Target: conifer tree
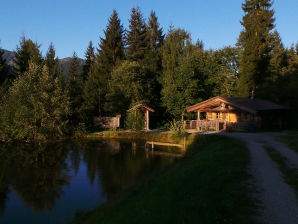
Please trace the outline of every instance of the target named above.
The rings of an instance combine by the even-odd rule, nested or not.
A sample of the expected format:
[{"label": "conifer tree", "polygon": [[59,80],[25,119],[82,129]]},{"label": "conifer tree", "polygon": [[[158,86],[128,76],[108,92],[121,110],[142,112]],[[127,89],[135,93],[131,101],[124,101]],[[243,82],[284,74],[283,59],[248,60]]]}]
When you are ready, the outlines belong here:
[{"label": "conifer tree", "polygon": [[129,29],[127,37],[127,58],[131,61],[139,61],[139,62],[143,60],[149,48],[149,39],[148,30],[142,14],[139,8],[133,8],[131,11],[131,17],[129,21],[130,22]]},{"label": "conifer tree", "polygon": [[40,45],[36,43],[35,43],[31,40],[24,37],[22,37],[20,41],[19,45],[16,50],[15,59],[14,61],[15,65],[15,70],[14,75],[17,76],[24,73],[28,69],[29,65],[29,62],[35,63],[39,65],[42,61],[42,57],[39,49]]},{"label": "conifer tree", "polygon": [[83,108],[88,117],[97,116],[101,115],[104,111],[104,105],[106,101],[106,96],[108,92],[108,83],[111,78],[111,73],[118,63],[119,64],[124,58],[124,45],[123,36],[124,34],[123,27],[119,18],[116,10],[115,9],[109,19],[108,24],[104,32],[104,37],[100,39],[99,49],[95,59],[95,61],[91,67],[91,71],[88,76],[86,83],[85,81],[84,92],[83,96],[84,98],[84,103]]},{"label": "conifer tree", "polygon": [[91,67],[94,62],[95,58],[94,48],[92,42],[93,41],[90,41],[87,49],[85,53],[85,62],[83,66],[83,80],[85,81],[87,79],[88,75],[91,70]]},{"label": "conifer tree", "polygon": [[58,77],[60,73],[59,64],[59,60],[56,56],[55,48],[54,47],[52,43],[51,43],[46,54],[44,61],[44,63],[47,67],[50,75],[54,77],[54,78]]},{"label": "conifer tree", "polygon": [[68,69],[66,83],[66,88],[69,95],[70,101],[71,114],[70,121],[73,126],[77,126],[82,119],[82,116],[80,112],[81,107],[82,103],[82,94],[83,82],[82,73],[80,65],[79,60],[75,52],[74,52],[73,56],[71,59]]},{"label": "conifer tree", "polygon": [[240,96],[246,97],[250,96],[252,92],[258,92],[258,88],[261,88],[265,81],[270,75],[269,67],[270,59],[270,39],[274,25],[274,11],[271,9],[272,5],[272,0],[245,0],[242,6],[242,8],[245,14],[241,23],[244,28],[239,37],[238,44],[242,49],[242,52],[240,60],[240,77],[238,85],[239,93]]},{"label": "conifer tree", "polygon": [[163,29],[159,27],[158,19],[154,11],[151,11],[150,16],[147,27],[148,27],[148,37],[150,46],[150,50],[151,49],[157,50],[161,48],[164,39],[163,30]]},{"label": "conifer tree", "polygon": [[161,80],[162,68],[161,49],[164,39],[163,30],[160,26],[156,14],[152,11],[148,20],[147,26],[148,32],[149,49],[146,53],[144,62],[143,63],[147,71],[146,81],[149,85],[148,92],[148,99],[150,106],[155,109],[155,113],[151,115],[151,120],[153,120],[153,123],[157,123],[162,120],[163,111],[161,103]]}]

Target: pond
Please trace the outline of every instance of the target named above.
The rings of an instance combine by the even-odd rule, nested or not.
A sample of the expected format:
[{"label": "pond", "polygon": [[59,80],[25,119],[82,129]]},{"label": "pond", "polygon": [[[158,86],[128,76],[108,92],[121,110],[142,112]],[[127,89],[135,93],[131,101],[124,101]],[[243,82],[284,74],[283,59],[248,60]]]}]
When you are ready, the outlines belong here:
[{"label": "pond", "polygon": [[53,223],[57,224],[62,223],[66,223],[72,219],[76,212],[91,210],[107,202],[118,193],[131,186],[142,178],[159,171],[177,160],[176,154],[168,153],[161,153],[153,152],[150,147],[145,147],[145,142],[140,141],[136,142],[108,140],[89,140],[87,141],[71,141],[42,144],[22,144],[0,145],[0,223],[4,224],[21,223]]}]

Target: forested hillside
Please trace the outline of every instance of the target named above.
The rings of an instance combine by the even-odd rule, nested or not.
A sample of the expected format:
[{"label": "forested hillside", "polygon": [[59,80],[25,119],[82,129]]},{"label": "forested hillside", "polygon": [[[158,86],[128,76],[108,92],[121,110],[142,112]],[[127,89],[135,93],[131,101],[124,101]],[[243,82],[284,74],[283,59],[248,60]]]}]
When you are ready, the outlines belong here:
[{"label": "forested hillside", "polygon": [[[254,97],[266,99],[289,106],[294,111],[298,104],[298,45],[293,44],[289,49],[284,47],[275,24],[273,0],[245,0],[242,6],[244,13],[241,23],[243,27],[236,45],[214,50],[204,49],[204,43],[199,40],[192,40],[191,35],[187,30],[173,27],[164,28],[159,25],[158,17],[153,10],[147,19],[138,8],[132,8],[128,27],[124,28],[116,10],[112,11],[103,35],[96,46],[91,42],[86,50],[84,64],[74,53],[62,70],[52,43],[45,56],[40,53],[40,45],[25,37],[22,37],[14,54],[13,64],[5,51],[0,51],[0,82],[1,88],[0,125],[0,139],[4,140],[23,139],[45,139],[72,135],[92,126],[92,117],[97,116],[109,116],[119,114],[125,115],[127,109],[135,104],[144,103],[155,109],[154,125],[158,127],[173,119],[180,119],[186,107],[217,95],[225,96]],[[293,116],[293,127],[296,121]]]}]

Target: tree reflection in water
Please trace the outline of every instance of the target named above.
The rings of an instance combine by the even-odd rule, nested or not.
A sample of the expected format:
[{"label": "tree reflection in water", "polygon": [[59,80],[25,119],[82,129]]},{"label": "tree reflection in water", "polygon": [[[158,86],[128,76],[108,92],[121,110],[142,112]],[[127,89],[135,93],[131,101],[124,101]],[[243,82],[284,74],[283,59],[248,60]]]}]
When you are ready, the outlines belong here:
[{"label": "tree reflection in water", "polygon": [[[97,184],[98,192],[94,197],[100,197],[109,199],[115,195],[116,193],[133,184],[142,177],[159,170],[173,162],[175,158],[155,156],[144,149],[144,142],[87,140],[89,141],[70,141],[54,143],[40,144],[23,144],[0,145],[0,222],[1,216],[5,215],[5,207],[10,198],[11,192],[14,192],[20,200],[24,203],[26,207],[34,210],[36,214],[46,211],[54,211],[57,203],[62,196],[66,194],[75,194],[70,197],[75,197],[79,195],[73,193],[73,189],[83,188],[78,191],[82,197],[87,193],[83,186]],[[84,174],[79,177],[79,170],[83,170]],[[69,206],[77,206],[73,204]]]}]

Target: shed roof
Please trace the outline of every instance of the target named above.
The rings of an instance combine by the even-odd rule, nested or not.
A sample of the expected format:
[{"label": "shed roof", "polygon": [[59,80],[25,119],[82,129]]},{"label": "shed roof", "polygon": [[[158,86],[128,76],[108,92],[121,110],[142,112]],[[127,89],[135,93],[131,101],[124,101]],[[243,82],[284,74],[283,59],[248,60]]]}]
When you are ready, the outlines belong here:
[{"label": "shed roof", "polygon": [[253,113],[255,113],[263,111],[284,110],[288,110],[288,107],[271,102],[266,100],[256,99],[245,98],[227,97],[217,96],[202,102],[194,105],[187,108],[186,109],[188,112],[197,111],[199,110],[215,104],[215,103],[219,103],[222,102],[235,107],[239,109]]},{"label": "shed roof", "polygon": [[150,112],[154,112],[154,109],[150,108],[149,106],[142,104],[138,104],[134,106],[127,111],[130,112],[140,109],[144,109],[150,111]]}]

